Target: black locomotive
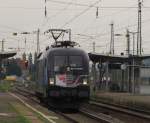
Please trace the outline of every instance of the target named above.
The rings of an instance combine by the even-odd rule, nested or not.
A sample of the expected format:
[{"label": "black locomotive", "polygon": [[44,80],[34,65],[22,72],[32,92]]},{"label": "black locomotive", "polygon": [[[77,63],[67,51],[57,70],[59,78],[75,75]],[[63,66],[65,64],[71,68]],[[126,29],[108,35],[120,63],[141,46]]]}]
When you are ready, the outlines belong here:
[{"label": "black locomotive", "polygon": [[39,98],[42,101],[46,101],[51,105],[59,107],[68,108],[78,108],[79,104],[81,103],[89,100],[89,96],[90,92],[88,74],[89,76],[89,58],[87,53],[80,49],[73,47],[77,44],[75,42],[67,41],[61,41],[57,42],[54,42],[56,43],[50,46],[52,47],[47,47],[46,50],[39,55],[38,58],[36,66],[36,94]]}]

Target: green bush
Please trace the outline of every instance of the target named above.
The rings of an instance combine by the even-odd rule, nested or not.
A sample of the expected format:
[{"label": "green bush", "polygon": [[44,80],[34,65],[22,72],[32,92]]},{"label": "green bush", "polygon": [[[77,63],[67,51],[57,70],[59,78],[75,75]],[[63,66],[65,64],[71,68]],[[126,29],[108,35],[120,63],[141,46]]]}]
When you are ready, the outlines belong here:
[{"label": "green bush", "polygon": [[10,90],[11,88],[11,82],[4,81],[0,81],[0,92],[6,92]]}]

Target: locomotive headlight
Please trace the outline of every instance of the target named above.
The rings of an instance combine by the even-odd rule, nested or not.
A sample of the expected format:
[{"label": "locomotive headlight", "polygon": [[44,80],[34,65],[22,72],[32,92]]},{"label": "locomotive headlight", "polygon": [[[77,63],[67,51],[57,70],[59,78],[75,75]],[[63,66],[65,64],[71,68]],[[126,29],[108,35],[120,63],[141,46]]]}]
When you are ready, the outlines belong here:
[{"label": "locomotive headlight", "polygon": [[52,85],[54,84],[54,78],[49,78],[49,84]]},{"label": "locomotive headlight", "polygon": [[87,79],[83,79],[83,85],[87,85],[88,81],[87,83]]}]

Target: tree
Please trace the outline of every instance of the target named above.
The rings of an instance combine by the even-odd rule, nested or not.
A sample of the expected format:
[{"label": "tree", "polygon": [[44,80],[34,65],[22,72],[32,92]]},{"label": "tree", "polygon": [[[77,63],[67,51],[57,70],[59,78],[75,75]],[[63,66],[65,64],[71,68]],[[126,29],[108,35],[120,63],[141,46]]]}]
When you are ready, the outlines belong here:
[{"label": "tree", "polygon": [[30,53],[28,57],[28,65],[29,73],[31,73],[33,68],[31,67],[33,66],[32,61],[32,54]]},{"label": "tree", "polygon": [[32,54],[30,53],[28,57],[28,62],[29,66],[32,65]]},{"label": "tree", "polygon": [[22,58],[25,62],[26,60],[26,56],[25,51],[22,56]]},{"label": "tree", "polygon": [[22,74],[22,70],[21,69],[15,61],[14,61],[10,63],[9,63],[7,67],[6,74],[8,75],[12,75],[21,76]]}]

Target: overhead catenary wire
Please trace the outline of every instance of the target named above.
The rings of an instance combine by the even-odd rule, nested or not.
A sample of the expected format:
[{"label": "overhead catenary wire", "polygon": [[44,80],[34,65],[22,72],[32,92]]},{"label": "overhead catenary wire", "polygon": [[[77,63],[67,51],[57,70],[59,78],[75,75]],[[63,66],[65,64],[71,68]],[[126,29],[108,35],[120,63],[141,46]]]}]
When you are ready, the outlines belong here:
[{"label": "overhead catenary wire", "polygon": [[[101,9],[108,8],[118,8],[116,9],[122,8],[120,9],[124,8],[128,9],[135,8],[137,9],[137,7],[133,7],[132,5],[132,7],[124,6],[112,6],[102,7],[104,6],[99,7],[94,5],[90,6],[86,4],[84,4],[72,3],[72,5],[83,6],[88,6],[89,8],[94,7],[98,8],[96,13],[96,17],[98,17],[98,9],[101,8]],[[82,12],[78,14],[67,22],[61,27],[63,28],[64,27],[73,21],[80,16],[86,12],[86,10],[82,11]],[[67,4],[68,2],[61,1],[55,0],[47,0],[49,1],[63,4]],[[144,7],[146,8],[150,8],[150,7]]]},{"label": "overhead catenary wire", "polygon": [[56,17],[60,14],[64,12],[64,11],[68,9],[68,7],[72,4],[73,0],[71,2],[67,2],[69,3],[62,9],[58,11],[53,15],[47,18],[46,17],[46,22],[43,22],[42,26],[41,24],[41,29],[49,22],[47,21],[51,21],[50,20],[55,18]]},{"label": "overhead catenary wire", "polygon": [[[113,14],[106,15],[102,15],[102,13],[99,14],[101,15],[97,18],[93,18],[95,19],[89,24],[88,23],[88,27],[85,28],[83,32],[85,32],[89,29],[91,25],[93,25],[94,22],[104,19],[107,17],[113,16],[121,13],[126,12],[131,10],[131,7],[130,9],[128,8],[124,8],[126,9],[119,10],[115,12],[111,13]],[[131,6],[133,6],[137,5],[135,4],[133,5]],[[101,8],[101,7],[100,6],[100,8]]]},{"label": "overhead catenary wire", "polygon": [[82,11],[78,14],[76,15],[64,24],[61,28],[63,28],[67,25],[71,23],[76,19],[81,16],[81,15],[85,13],[89,10],[94,6],[100,2],[102,0],[99,0],[97,1],[93,4],[91,5],[87,8]]},{"label": "overhead catenary wire", "polygon": [[[97,36],[92,36],[92,39],[94,39],[98,38],[102,36],[106,36],[110,34],[110,32],[106,33],[108,32],[100,34],[98,35],[100,36],[95,35]],[[122,27],[115,30],[117,31],[122,30],[122,29],[126,29],[128,27],[124,26],[126,27]],[[83,34],[77,36],[81,36],[84,35],[84,36],[88,38],[85,40],[90,39],[91,39],[91,36],[87,35],[89,36],[87,36]],[[149,19],[142,21],[142,23],[145,23],[150,22],[150,19]],[[127,26],[129,27],[138,26],[136,25],[138,24],[133,24],[131,25]],[[105,43],[108,44],[108,43],[109,42]],[[116,47],[116,46],[115,45],[115,47]],[[118,47],[118,46],[117,45],[117,47]],[[121,47],[121,46],[120,45],[120,47]]]},{"label": "overhead catenary wire", "polygon": [[[88,4],[87,6],[83,6],[83,8],[86,7],[90,6]],[[121,11],[120,8],[119,9],[118,7],[119,11]],[[127,9],[129,8],[125,8],[123,9]],[[127,27],[123,27],[123,29],[125,28]],[[96,7],[95,5],[94,7]],[[58,16],[57,14],[56,16]],[[68,3],[69,3],[69,2],[68,1]],[[120,7],[121,7],[121,6],[120,5]],[[101,10],[101,7],[100,8]],[[136,8],[137,8],[137,7],[136,6]],[[106,9],[107,9],[107,8],[106,7]],[[111,9],[111,8],[110,7],[110,9]],[[113,8],[112,7],[112,9],[113,9]],[[116,9],[117,9],[117,8],[116,7]],[[131,9],[132,9],[132,8],[131,7]],[[100,17],[100,19],[101,19],[101,18]],[[129,26],[130,26],[130,25],[129,24]],[[135,24],[135,26],[136,26],[136,25]]]},{"label": "overhead catenary wire", "polygon": [[[105,7],[101,6],[100,8],[102,9],[107,8],[123,8],[130,9],[128,8],[132,9],[130,8],[136,8],[137,10],[137,7],[130,6],[132,7],[124,6],[109,6]],[[62,4],[68,4],[68,2],[61,1],[55,0],[47,0],[49,1]],[[61,27],[63,27],[67,25],[72,22],[72,21],[78,17],[78,15],[76,15],[76,16],[67,22]],[[92,6],[86,4],[72,3],[72,5],[81,6],[86,6],[90,7]],[[97,6],[93,5],[92,7],[94,7],[99,8]],[[150,8],[150,7],[144,7],[146,8]],[[98,14],[98,9],[97,12],[96,14]],[[82,15],[82,12],[81,13]],[[84,13],[84,12],[83,11],[83,13]],[[115,13],[114,12],[114,14],[115,14]],[[80,14],[79,15],[80,17]],[[98,15],[97,16],[98,18]]]},{"label": "overhead catenary wire", "polygon": [[[116,31],[117,31],[131,27],[137,26],[137,24],[130,24],[130,25],[118,28]],[[149,19],[142,21],[142,23],[145,23],[150,22],[150,19]],[[124,22],[127,20],[123,21]],[[106,35],[108,34],[107,32]],[[104,32],[103,30],[102,32]],[[105,36],[105,33],[104,34]],[[99,35],[99,34],[98,33],[98,35]],[[96,34],[96,36],[97,36],[97,35]]]},{"label": "overhead catenary wire", "polygon": [[24,31],[22,30],[17,28],[4,25],[0,24],[0,27],[8,29],[15,31]]},{"label": "overhead catenary wire", "polygon": [[[94,5],[92,6],[97,8],[98,7],[101,9],[118,9],[131,8],[139,8],[135,6],[136,7],[130,6],[102,6],[100,7],[96,5]],[[47,1],[61,4],[68,4],[68,2],[56,0],[47,0]],[[92,5],[78,3],[72,3],[72,5],[84,7],[89,7]],[[144,8],[150,8],[149,6],[145,6]]]},{"label": "overhead catenary wire", "polygon": [[[136,7],[122,7],[124,8],[126,9],[124,10],[123,10],[120,12],[121,11],[117,12],[114,12],[113,15],[116,14],[123,12],[123,11],[129,10],[129,8],[138,8]],[[102,7],[103,8],[114,8],[116,7]],[[69,23],[70,22],[66,23],[66,25],[69,24]],[[121,8],[121,7],[117,7],[117,8]],[[103,16],[102,17],[106,17],[104,16]],[[101,19],[101,17],[99,18]],[[107,16],[107,15],[106,14],[106,16]],[[74,19],[75,19],[75,18],[74,17]],[[72,18],[72,20],[73,20],[73,19]],[[70,19],[70,21],[71,21],[71,20]],[[100,7],[100,8],[101,8],[101,7]]]},{"label": "overhead catenary wire", "polygon": [[[57,13],[51,16],[46,19],[46,22],[43,22],[43,24],[41,26],[42,29],[48,22],[49,21],[52,19],[53,19],[62,13],[63,13],[63,11],[67,10],[68,7],[73,4],[73,0],[70,2],[69,1],[67,6],[66,6],[62,9],[57,12],[55,12]],[[129,11],[129,8],[124,8],[126,9],[120,10],[109,15],[100,16],[99,19],[103,19],[102,18],[109,16],[113,16],[113,15],[121,13],[125,11]],[[94,18],[94,22],[97,18],[98,19],[97,17],[95,20]],[[98,7],[98,9],[100,8],[102,7]],[[84,29],[87,30],[87,29],[88,28]],[[66,3],[66,4],[67,4],[68,3]],[[92,22],[93,24],[93,21]],[[91,25],[91,24],[90,23],[90,25]]]},{"label": "overhead catenary wire", "polygon": [[[99,7],[99,9],[136,9],[139,7],[129,6],[92,6],[96,8]],[[41,7],[37,8],[39,7],[36,8],[32,7],[34,8],[29,7],[31,8],[28,7],[16,6],[0,6],[0,9],[17,9],[32,10],[43,10],[46,8],[39,8]],[[52,11],[60,10],[60,11],[64,9],[57,9],[47,8],[47,10],[54,10]],[[144,9],[150,9],[150,6],[143,6]],[[79,7],[78,9],[72,9],[75,10],[80,11]],[[67,5],[69,3],[68,1]],[[90,8],[90,5],[89,6]]]},{"label": "overhead catenary wire", "polygon": [[[84,7],[90,7],[92,5],[78,3],[72,3],[72,5]],[[68,2],[55,0],[47,0],[47,1],[61,4],[68,4]],[[98,7],[94,5],[93,7]]]},{"label": "overhead catenary wire", "polygon": [[[131,27],[137,26],[137,24],[130,24],[132,25],[125,26],[118,28],[114,29],[117,31],[125,29]],[[109,32],[105,32],[107,33],[103,33],[93,36],[93,38],[101,37],[102,36],[109,35],[111,33]],[[150,19],[146,19],[148,20],[143,20],[142,23],[146,23],[150,21]]]}]

